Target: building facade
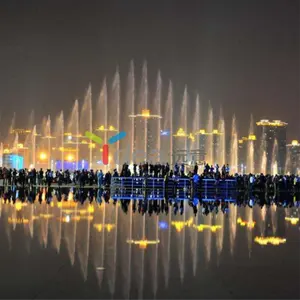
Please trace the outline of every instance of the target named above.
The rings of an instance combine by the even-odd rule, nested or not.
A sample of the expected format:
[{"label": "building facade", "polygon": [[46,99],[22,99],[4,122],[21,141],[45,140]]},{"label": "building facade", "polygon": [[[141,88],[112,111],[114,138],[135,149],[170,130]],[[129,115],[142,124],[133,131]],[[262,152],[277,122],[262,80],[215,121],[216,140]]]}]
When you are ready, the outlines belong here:
[{"label": "building facade", "polygon": [[267,120],[262,120],[256,123],[257,127],[257,135],[261,142],[260,153],[261,157],[265,151],[266,158],[266,173],[274,173],[274,166],[276,165],[277,172],[282,175],[285,171],[286,155],[286,132],[288,124],[279,120],[275,120],[271,121]]},{"label": "building facade", "polygon": [[287,161],[287,165],[286,172],[290,172],[292,174],[300,174],[300,143],[296,140],[294,140],[291,142],[292,143],[287,145],[287,157],[288,157]]}]

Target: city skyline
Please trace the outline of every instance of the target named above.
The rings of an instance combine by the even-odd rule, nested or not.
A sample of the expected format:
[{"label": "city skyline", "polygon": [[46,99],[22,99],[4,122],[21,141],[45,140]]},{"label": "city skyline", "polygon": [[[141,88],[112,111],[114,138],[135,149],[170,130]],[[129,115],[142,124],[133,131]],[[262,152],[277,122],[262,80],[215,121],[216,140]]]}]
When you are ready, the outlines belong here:
[{"label": "city skyline", "polygon": [[[136,69],[136,90],[140,87],[143,61],[147,59],[149,76],[149,97],[154,97],[157,72],[161,71],[163,90],[167,90],[169,79],[173,82],[175,102],[181,101],[186,83],[190,97],[194,100],[199,92],[203,112],[207,111],[209,100],[215,111],[223,106],[225,122],[229,123],[233,114],[237,116],[239,132],[244,136],[247,132],[251,112],[255,120],[266,119],[279,119],[289,123],[288,140],[299,139],[299,56],[299,31],[298,20],[299,3],[295,1],[284,1],[276,0],[267,5],[260,1],[242,2],[233,0],[225,4],[212,1],[200,1],[191,3],[162,1],[158,4],[133,1],[124,5],[123,1],[105,2],[91,1],[89,7],[77,1],[52,2],[31,0],[25,5],[15,5],[10,1],[3,1],[1,15],[4,25],[0,30],[5,42],[0,50],[2,56],[0,82],[0,103],[6,110],[1,113],[1,132],[3,136],[7,130],[14,111],[17,115],[17,123],[20,128],[26,126],[28,117],[33,107],[40,120],[49,114],[53,116],[61,110],[68,114],[76,98],[82,103],[86,87],[91,83],[94,97],[98,94],[105,76],[109,89],[113,82],[113,74],[117,66],[120,72],[122,100],[125,96],[126,78],[130,62],[134,58]],[[162,98],[166,101],[166,91]]]}]

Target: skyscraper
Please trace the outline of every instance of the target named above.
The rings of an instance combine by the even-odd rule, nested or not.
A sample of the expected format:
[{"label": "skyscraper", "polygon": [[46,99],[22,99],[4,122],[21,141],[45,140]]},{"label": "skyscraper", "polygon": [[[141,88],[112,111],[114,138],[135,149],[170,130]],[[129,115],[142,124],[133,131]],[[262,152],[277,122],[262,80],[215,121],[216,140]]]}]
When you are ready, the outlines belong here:
[{"label": "skyscraper", "polygon": [[266,156],[266,166],[265,168],[267,173],[276,173],[283,174],[285,170],[286,154],[286,129],[288,124],[279,120],[270,121],[268,120],[262,120],[256,123],[258,132],[257,135],[260,139],[261,143],[260,155],[262,158],[264,151]]},{"label": "skyscraper", "polygon": [[290,172],[292,174],[300,174],[300,143],[296,140],[294,140],[291,142],[292,143],[287,145],[287,157],[288,157],[287,161],[287,165],[286,172]]}]

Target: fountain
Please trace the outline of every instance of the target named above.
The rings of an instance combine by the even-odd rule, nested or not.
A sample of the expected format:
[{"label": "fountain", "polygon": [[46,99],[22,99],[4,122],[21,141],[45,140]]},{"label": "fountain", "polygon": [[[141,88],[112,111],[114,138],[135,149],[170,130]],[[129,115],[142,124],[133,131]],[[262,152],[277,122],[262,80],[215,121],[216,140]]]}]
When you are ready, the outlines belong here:
[{"label": "fountain", "polygon": [[[101,133],[104,141],[104,144],[107,144],[108,136],[108,130],[107,132],[108,126],[108,96],[106,79],[104,79],[100,93],[98,99],[96,107],[96,112],[94,117],[96,126],[97,136]],[[102,157],[101,155],[101,159],[102,161]],[[106,172],[106,167],[105,170]]]},{"label": "fountain", "polygon": [[[114,113],[109,114],[109,124],[115,124],[114,126],[116,127],[119,132],[120,130],[120,104],[121,106],[120,97],[120,76],[118,68],[117,69],[114,78],[112,86],[112,92],[111,109],[112,109]],[[117,154],[115,158],[116,169],[119,170],[121,164],[120,159],[120,140],[115,143],[116,148],[116,152]]]},{"label": "fountain", "polygon": [[[128,81],[127,98],[127,102],[130,107],[130,111],[129,114],[134,115],[135,115],[135,81],[134,68],[134,64],[132,60],[130,63],[130,68],[128,76]],[[134,162],[135,140],[135,125],[134,118],[132,118],[131,121],[130,143],[130,150],[131,156],[130,161],[132,165]],[[126,112],[126,119],[127,121],[127,116],[128,114]]]},{"label": "fountain", "polygon": [[230,163],[232,174],[234,174],[238,172],[238,137],[236,125],[236,119],[234,115],[232,121],[231,141]]},{"label": "fountain", "polygon": [[213,110],[209,101],[208,117],[207,124],[207,131],[208,133],[206,141],[206,152],[207,154],[205,159],[207,164],[214,164],[214,157],[213,136]]},{"label": "fountain", "polygon": [[[142,105],[141,110],[146,109],[148,109],[148,85],[147,68],[147,64],[145,61],[143,66],[142,73],[141,92],[140,102]],[[148,119],[146,118],[144,118],[144,135],[143,133],[144,139],[144,160],[147,161],[148,147],[147,148],[148,140]]]},{"label": "fountain", "polygon": [[249,132],[247,148],[247,173],[251,173],[252,174],[255,172],[254,167],[254,139],[256,139],[254,133],[254,124],[253,117],[251,114]]},{"label": "fountain", "polygon": [[[192,133],[193,135],[200,130],[201,126],[200,119],[200,103],[199,94],[197,94],[196,99],[194,115],[193,119],[192,128]],[[198,150],[199,148],[200,141],[200,137],[197,133],[197,135],[195,135],[195,140],[196,141],[192,142],[191,147],[192,150]]]},{"label": "fountain", "polygon": [[[61,165],[61,169],[63,172],[64,168],[64,155],[66,150],[64,146],[64,115],[62,110],[61,112],[56,119],[55,125],[54,128],[54,136],[56,139],[56,149],[59,151],[56,151],[58,158],[60,155]],[[69,158],[73,157],[70,154]]]},{"label": "fountain", "polygon": [[166,146],[167,149],[169,149],[168,153],[164,156],[164,160],[170,162],[171,166],[173,165],[173,91],[172,82],[170,81],[169,83],[167,99],[164,112],[165,117],[164,120],[163,130],[167,133],[168,133],[170,137],[169,141]]},{"label": "fountain", "polygon": [[277,175],[278,173],[278,143],[276,138],[273,145],[272,158],[272,175]]},{"label": "fountain", "polygon": [[[155,106],[155,113],[156,111],[159,116],[161,115],[161,101],[162,85],[162,81],[160,72],[158,72],[157,79],[156,93],[154,101]],[[157,135],[156,148],[158,156],[157,159],[160,163],[161,157],[161,118],[158,118],[158,124],[156,127],[156,132]]]},{"label": "fountain", "polygon": [[33,168],[36,168],[36,137],[37,133],[36,129],[36,125],[35,125],[32,130],[31,135],[31,163]]},{"label": "fountain", "polygon": [[79,158],[79,136],[80,138],[79,129],[79,107],[78,100],[75,100],[75,101],[69,120],[68,119],[67,132],[63,134],[67,136],[67,140],[68,138],[67,144],[71,144],[69,145],[75,144],[76,148],[76,170],[78,170],[79,164],[78,166]]},{"label": "fountain", "polygon": [[[93,132],[92,119],[92,94],[91,85],[89,85],[85,95],[83,104],[80,115],[79,122],[79,128],[82,133],[87,132],[85,131]],[[93,144],[91,139],[89,139],[88,144],[88,153],[84,150],[81,154],[80,160],[85,158],[89,160],[89,167],[92,168],[93,156],[92,157]]]},{"label": "fountain", "polygon": [[218,126],[219,138],[219,148],[217,151],[218,155],[217,156],[217,163],[221,166],[225,165],[226,161],[226,144],[225,125],[225,121],[223,115],[222,108],[220,112],[220,117]]}]

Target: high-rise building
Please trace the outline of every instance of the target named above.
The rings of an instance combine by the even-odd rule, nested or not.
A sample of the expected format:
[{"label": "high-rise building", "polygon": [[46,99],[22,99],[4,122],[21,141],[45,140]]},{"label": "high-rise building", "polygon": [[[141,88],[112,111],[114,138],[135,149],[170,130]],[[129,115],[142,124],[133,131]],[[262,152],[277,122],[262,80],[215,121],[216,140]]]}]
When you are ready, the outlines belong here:
[{"label": "high-rise building", "polygon": [[283,174],[285,170],[286,154],[286,129],[288,124],[279,120],[275,120],[271,121],[267,120],[262,120],[256,123],[258,132],[257,135],[260,139],[261,143],[260,155],[261,157],[265,151],[266,159],[266,173],[274,173],[275,166],[278,173]]},{"label": "high-rise building", "polygon": [[287,158],[288,156],[287,163],[287,169],[286,171],[291,173],[292,174],[300,174],[300,143],[296,140],[294,140],[291,142],[292,143],[287,145]]},{"label": "high-rise building", "polygon": [[257,155],[258,157],[257,150],[257,140],[255,135],[252,134],[247,137],[241,137],[243,138],[238,141],[238,153],[239,163],[238,161],[239,171],[242,173],[246,172],[247,173],[255,173],[257,170]]}]

